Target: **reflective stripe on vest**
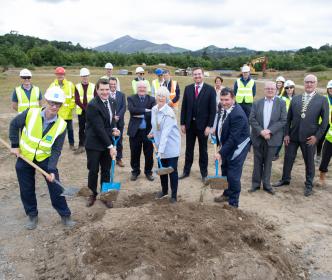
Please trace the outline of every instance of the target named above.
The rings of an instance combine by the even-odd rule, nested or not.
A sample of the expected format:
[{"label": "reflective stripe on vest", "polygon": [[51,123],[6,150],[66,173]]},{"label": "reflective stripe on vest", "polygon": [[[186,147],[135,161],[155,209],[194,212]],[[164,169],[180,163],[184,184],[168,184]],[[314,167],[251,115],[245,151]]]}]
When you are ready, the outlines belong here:
[{"label": "reflective stripe on vest", "polygon": [[254,80],[251,79],[245,86],[241,80],[242,79],[237,79],[238,90],[237,91],[236,98],[236,102],[239,103],[243,103],[244,100],[245,102],[246,103],[253,103],[253,91],[252,91],[254,84]]},{"label": "reflective stripe on vest", "polygon": [[179,99],[177,102],[173,103],[172,101],[176,96],[176,91],[177,81],[175,81],[171,80],[171,84],[170,99],[171,101],[169,105],[172,107],[177,107]]},{"label": "reflective stripe on vest", "polygon": [[20,140],[20,150],[22,155],[32,161],[35,159],[40,162],[48,158],[51,154],[52,146],[57,137],[65,131],[67,124],[60,116],[57,120],[53,125],[49,131],[43,136],[43,127],[41,113],[42,108],[33,108],[29,109],[25,122],[25,127],[23,128]]},{"label": "reflective stripe on vest", "polygon": [[[88,103],[93,99],[94,95],[95,84],[91,83],[89,83],[87,89],[87,103]],[[84,92],[83,87],[81,83],[79,83],[75,85],[79,94],[81,103],[83,104],[84,94]],[[76,107],[76,113],[77,115],[81,115],[82,114],[82,110],[77,104]]]},{"label": "reflective stripe on vest", "polygon": [[28,99],[26,94],[22,87],[20,86],[18,87],[16,87],[16,93],[18,101],[18,112],[20,113],[29,108],[38,108],[40,107],[39,102],[40,91],[38,87],[34,86],[33,85],[31,91],[30,95],[30,99]]}]

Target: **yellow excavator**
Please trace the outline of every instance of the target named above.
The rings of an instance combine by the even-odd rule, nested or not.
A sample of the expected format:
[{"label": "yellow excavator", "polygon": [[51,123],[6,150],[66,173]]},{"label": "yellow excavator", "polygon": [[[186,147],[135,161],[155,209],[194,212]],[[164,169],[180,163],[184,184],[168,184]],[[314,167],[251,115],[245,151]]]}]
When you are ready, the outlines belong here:
[{"label": "yellow excavator", "polygon": [[258,63],[262,63],[262,67],[263,77],[266,75],[266,71],[267,67],[268,59],[266,56],[262,56],[251,60],[251,61],[247,63],[250,68],[250,74],[256,76],[258,75],[254,66]]}]

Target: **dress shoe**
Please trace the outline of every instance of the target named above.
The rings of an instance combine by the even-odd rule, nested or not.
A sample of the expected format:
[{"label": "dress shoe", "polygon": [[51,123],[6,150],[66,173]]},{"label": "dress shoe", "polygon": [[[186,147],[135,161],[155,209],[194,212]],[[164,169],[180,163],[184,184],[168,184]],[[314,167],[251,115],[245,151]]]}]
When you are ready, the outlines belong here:
[{"label": "dress shoe", "polygon": [[263,190],[268,193],[272,195],[275,195],[275,191],[270,187],[271,188],[264,188]]},{"label": "dress shoe", "polygon": [[29,216],[28,218],[28,222],[26,223],[24,227],[29,230],[33,230],[36,229],[38,222],[38,216]]},{"label": "dress shoe", "polygon": [[260,190],[260,187],[255,187],[257,188],[251,187],[252,188],[247,191],[250,193],[252,193],[257,191]]},{"label": "dress shoe", "polygon": [[138,176],[139,175],[133,174],[132,174],[130,178],[131,181],[136,181]]},{"label": "dress shoe", "polygon": [[313,193],[313,192],[312,188],[305,188],[304,192],[304,196],[308,197],[312,195]]},{"label": "dress shoe", "polygon": [[285,185],[289,185],[290,183],[290,182],[282,180],[279,181],[271,186],[276,187],[281,187]]},{"label": "dress shoe", "polygon": [[103,202],[107,208],[113,208],[113,204],[112,201],[103,201]]},{"label": "dress shoe", "polygon": [[120,167],[125,167],[124,163],[123,163],[122,159],[120,159],[116,161],[117,165]]},{"label": "dress shoe", "polygon": [[220,203],[224,202],[228,202],[229,200],[230,199],[226,196],[222,195],[218,197],[216,197],[214,198],[214,202]]},{"label": "dress shoe", "polygon": [[72,220],[70,216],[61,216],[61,220],[63,225],[67,228],[71,228],[75,226],[76,224],[76,222]]},{"label": "dress shoe", "polygon": [[179,178],[180,180],[183,179],[190,176],[189,175],[188,173],[184,173],[180,175]]},{"label": "dress shoe", "polygon": [[177,202],[177,199],[173,197],[171,197],[170,200],[169,200],[171,204],[173,204]]},{"label": "dress shoe", "polygon": [[154,177],[150,174],[146,174],[146,176],[147,180],[152,181],[154,181]]},{"label": "dress shoe", "polygon": [[159,192],[158,192],[155,198],[156,199],[160,199],[165,198],[169,195],[167,193]]},{"label": "dress shoe", "polygon": [[93,206],[96,200],[96,196],[94,195],[90,195],[87,200],[86,207],[89,207]]}]

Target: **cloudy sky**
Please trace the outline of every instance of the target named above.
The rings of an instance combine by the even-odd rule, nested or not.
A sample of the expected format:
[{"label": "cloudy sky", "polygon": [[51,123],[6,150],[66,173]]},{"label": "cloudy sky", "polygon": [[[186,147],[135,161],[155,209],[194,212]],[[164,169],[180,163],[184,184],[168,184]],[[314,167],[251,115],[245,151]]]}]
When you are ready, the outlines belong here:
[{"label": "cloudy sky", "polygon": [[80,44],[85,47],[95,47],[109,42],[121,36],[128,35],[138,39],[143,39],[158,43],[168,43],[174,46],[195,50],[211,45],[231,48],[235,46],[244,47],[257,50],[273,50],[296,49],[308,46],[319,47],[327,43],[332,44],[332,0],[280,0],[276,1],[260,0],[207,0],[203,1],[185,0],[168,0],[160,1],[144,0],[136,1],[122,0],[118,1],[102,0],[2,0],[0,12],[0,36],[13,30],[17,31],[21,34],[34,36],[49,40],[68,41]]}]

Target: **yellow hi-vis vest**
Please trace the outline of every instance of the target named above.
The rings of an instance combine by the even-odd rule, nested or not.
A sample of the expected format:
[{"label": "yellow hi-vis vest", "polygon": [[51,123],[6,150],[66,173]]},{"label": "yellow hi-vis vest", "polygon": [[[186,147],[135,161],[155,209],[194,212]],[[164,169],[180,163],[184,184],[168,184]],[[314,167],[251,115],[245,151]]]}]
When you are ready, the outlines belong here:
[{"label": "yellow hi-vis vest", "polygon": [[[332,109],[332,103],[330,103],[329,95],[327,95],[329,94],[325,95],[327,99],[329,106],[329,115],[331,119]],[[322,119],[320,116],[319,121],[318,123],[321,124],[322,123]]]},{"label": "yellow hi-vis vest", "polygon": [[[89,83],[87,89],[87,100],[88,104],[94,97],[94,94],[95,84],[91,83]],[[75,85],[79,94],[81,103],[83,104],[84,94],[84,92],[83,87],[81,83],[79,83]],[[82,110],[77,104],[76,107],[76,113],[77,115],[81,115],[82,114]]]},{"label": "yellow hi-vis vest", "polygon": [[170,103],[169,105],[173,108],[177,107],[178,103],[178,101],[174,103],[171,101],[176,97],[176,93],[177,81],[171,80],[171,84],[170,97]]},{"label": "yellow hi-vis vest", "polygon": [[26,158],[32,161],[35,159],[40,162],[46,159],[51,156],[51,152],[52,146],[57,137],[65,131],[67,124],[62,118],[58,116],[58,118],[49,131],[43,136],[43,127],[41,113],[42,108],[31,108],[28,112],[22,132],[19,145],[21,154]]},{"label": "yellow hi-vis vest", "polygon": [[328,132],[326,134],[325,139],[331,143],[332,143],[332,104],[331,104],[328,96],[327,94],[327,98],[329,103],[329,126],[330,124]]},{"label": "yellow hi-vis vest", "polygon": [[15,88],[18,101],[18,113],[20,113],[24,111],[29,108],[38,108],[40,107],[39,103],[40,91],[38,87],[34,86],[33,85],[31,91],[30,95],[30,99],[28,99],[24,89],[20,86]]},{"label": "yellow hi-vis vest", "polygon": [[64,91],[65,95],[65,101],[61,107],[60,108],[58,114],[60,116],[65,120],[72,120],[73,116],[73,110],[76,106],[75,101],[75,85],[71,82],[65,79],[63,80],[63,84],[64,85],[60,86],[58,81],[56,78],[54,81],[49,87],[53,87],[55,86],[59,87]]},{"label": "yellow hi-vis vest", "polygon": [[283,87],[280,92],[280,93],[277,94],[279,95],[277,96],[282,97],[285,91],[285,88]]},{"label": "yellow hi-vis vest", "polygon": [[156,97],[156,93],[158,89],[159,89],[161,85],[160,84],[159,79],[156,79],[152,81],[152,85],[154,97]]},{"label": "yellow hi-vis vest", "polygon": [[285,101],[286,105],[286,109],[288,113],[288,111],[290,106],[291,100],[291,98],[285,96],[281,96],[281,99]]},{"label": "yellow hi-vis vest", "polygon": [[244,103],[253,103],[253,94],[252,90],[254,85],[254,80],[252,79],[251,78],[245,87],[241,80],[240,77],[238,80],[237,78],[237,83],[238,87],[236,97],[236,102],[239,103],[243,103],[244,100]]},{"label": "yellow hi-vis vest", "polygon": [[[137,86],[138,80],[137,82],[134,78],[134,80],[132,80],[132,84],[133,94],[136,94],[137,92]],[[145,83],[147,88],[147,92],[151,92],[151,89],[150,84],[148,80],[143,80]]]}]

